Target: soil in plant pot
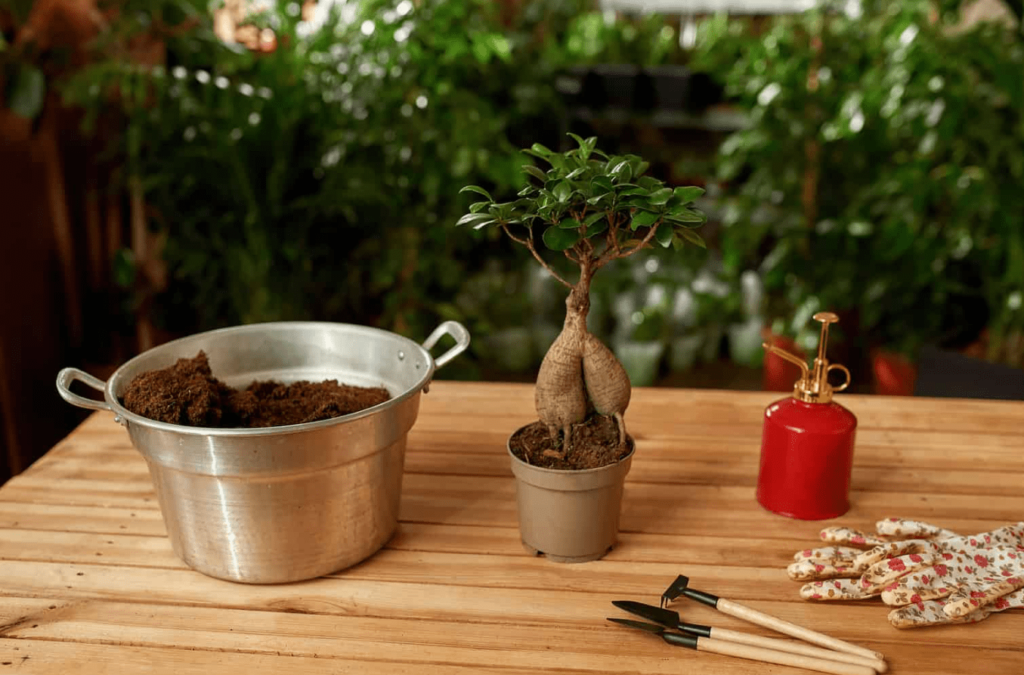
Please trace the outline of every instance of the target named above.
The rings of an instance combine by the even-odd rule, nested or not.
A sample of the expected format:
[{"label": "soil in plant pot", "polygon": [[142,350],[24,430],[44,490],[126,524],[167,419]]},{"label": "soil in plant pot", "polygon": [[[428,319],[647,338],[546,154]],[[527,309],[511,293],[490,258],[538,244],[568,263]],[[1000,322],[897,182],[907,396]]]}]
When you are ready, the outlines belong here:
[{"label": "soil in plant pot", "polygon": [[581,470],[598,468],[616,463],[630,452],[630,440],[625,449],[619,447],[618,429],[614,418],[594,413],[584,423],[573,425],[573,448],[563,457],[559,456],[563,448],[554,445],[546,426],[539,421],[525,427],[515,434],[510,441],[511,452],[519,459],[531,465],[543,468],[563,470]]},{"label": "soil in plant pot", "polygon": [[388,400],[390,396],[385,388],[367,388],[341,384],[334,380],[319,382],[300,381],[288,385],[272,381],[258,381],[241,390],[231,388],[213,376],[206,354],[201,351],[195,358],[179,359],[173,366],[144,373],[134,378],[126,390],[122,403],[129,411],[153,420],[187,426],[221,428],[253,428],[281,426],[323,420],[356,412]]}]

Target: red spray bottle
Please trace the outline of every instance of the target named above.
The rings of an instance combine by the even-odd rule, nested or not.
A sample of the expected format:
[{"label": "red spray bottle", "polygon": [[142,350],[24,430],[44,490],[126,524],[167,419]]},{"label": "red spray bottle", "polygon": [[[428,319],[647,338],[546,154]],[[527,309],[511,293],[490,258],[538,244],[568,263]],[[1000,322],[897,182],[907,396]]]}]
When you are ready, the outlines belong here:
[{"label": "red spray bottle", "polygon": [[[757,492],[758,501],[768,510],[789,517],[807,520],[819,520],[840,516],[849,509],[849,492],[854,443],[857,421],[853,413],[833,400],[833,393],[847,389],[851,375],[845,366],[829,363],[826,356],[829,325],[839,320],[832,312],[819,312],[812,318],[822,323],[821,338],[812,371],[801,358],[766,343],[762,347],[802,368],[802,377],[795,383],[792,397],[773,402],[765,409],[760,469]],[[847,377],[842,385],[834,388],[828,382],[828,373],[839,369]]]}]

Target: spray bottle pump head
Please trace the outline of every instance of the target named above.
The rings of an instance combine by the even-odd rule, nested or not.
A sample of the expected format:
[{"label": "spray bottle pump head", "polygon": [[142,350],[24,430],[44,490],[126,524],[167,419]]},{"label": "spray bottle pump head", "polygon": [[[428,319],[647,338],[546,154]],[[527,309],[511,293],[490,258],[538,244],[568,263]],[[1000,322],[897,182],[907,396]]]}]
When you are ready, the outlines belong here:
[{"label": "spray bottle pump head", "polygon": [[[826,354],[829,325],[839,321],[838,316],[831,312],[818,312],[812,318],[822,323],[821,333],[817,356],[814,360],[813,371],[802,358],[767,343],[762,344],[764,348],[780,357],[801,367],[802,376],[794,385],[794,398],[809,403],[827,403],[831,401],[834,393],[845,390],[850,382],[850,374],[847,368],[840,364],[829,364]],[[846,377],[845,382],[840,387],[834,387],[828,383],[828,373],[834,369],[842,371]]]}]

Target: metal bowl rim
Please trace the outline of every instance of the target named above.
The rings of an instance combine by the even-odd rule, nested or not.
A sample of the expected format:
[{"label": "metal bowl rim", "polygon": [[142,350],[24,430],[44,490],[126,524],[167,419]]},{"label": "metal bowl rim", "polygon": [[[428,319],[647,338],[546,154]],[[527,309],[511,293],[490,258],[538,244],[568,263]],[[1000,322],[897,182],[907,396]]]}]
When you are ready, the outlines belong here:
[{"label": "metal bowl rim", "polygon": [[[430,382],[435,371],[435,363],[431,354],[419,344],[406,337],[382,329],[354,324],[331,322],[299,321],[268,322],[221,328],[190,335],[159,345],[137,355],[120,366],[107,380],[104,397],[116,416],[127,422],[163,431],[198,436],[243,437],[263,437],[307,432],[351,422],[377,414],[397,405],[417,394]],[[382,403],[354,413],[319,421],[272,427],[248,428],[219,428],[186,426],[157,421],[136,414],[123,407],[113,392],[113,385],[129,366],[158,350],[201,337],[227,333],[255,332],[270,327],[295,329],[314,327],[346,327],[361,332],[398,340],[406,344],[409,349],[419,351],[426,359],[428,366],[421,378],[404,392]]]}]

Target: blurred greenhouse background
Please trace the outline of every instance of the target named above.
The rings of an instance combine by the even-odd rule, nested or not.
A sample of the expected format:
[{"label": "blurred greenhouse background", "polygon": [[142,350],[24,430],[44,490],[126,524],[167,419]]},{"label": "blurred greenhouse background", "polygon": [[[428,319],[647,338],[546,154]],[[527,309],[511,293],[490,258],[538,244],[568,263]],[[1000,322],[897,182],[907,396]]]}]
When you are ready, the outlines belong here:
[{"label": "blurred greenhouse background", "polygon": [[[443,374],[450,378],[530,381],[564,316],[562,289],[496,232],[456,233],[454,223],[471,200],[457,190],[470,182],[506,198],[521,188],[529,144],[568,148],[566,132],[598,136],[606,151],[639,153],[669,185],[702,185],[708,248],[633,256],[598,279],[590,322],[626,365],[634,384],[790,390],[794,368],[762,353],[765,339],[811,354],[817,345],[811,314],[827,308],[841,315],[832,357],[851,368],[856,392],[1024,398],[1024,41],[1021,0],[788,1],[376,0],[277,2],[155,0],[100,3],[17,0],[0,12],[2,81],[0,107],[8,288],[37,287],[46,299],[9,298],[4,353],[10,392],[40,387],[21,359],[42,367],[82,363],[103,376],[132,355],[171,337],[241,323],[305,318],[377,325],[421,340],[442,319],[462,320],[474,335],[471,357]],[[52,369],[39,396],[5,397],[8,428],[25,407],[52,410]],[[30,430],[20,446],[38,446]]]}]

